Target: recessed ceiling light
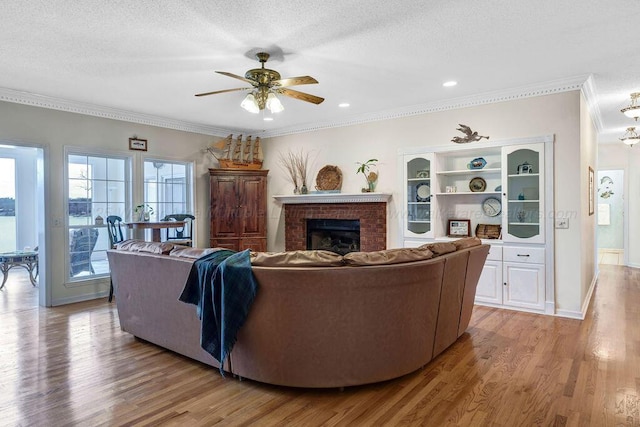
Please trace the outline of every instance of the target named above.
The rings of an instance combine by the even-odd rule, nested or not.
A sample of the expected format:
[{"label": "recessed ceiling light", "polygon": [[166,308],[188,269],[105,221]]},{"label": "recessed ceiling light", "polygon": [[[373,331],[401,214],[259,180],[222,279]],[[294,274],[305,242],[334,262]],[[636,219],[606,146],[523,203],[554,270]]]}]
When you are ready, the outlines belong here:
[{"label": "recessed ceiling light", "polygon": [[345,102],[341,103],[337,105],[342,108],[346,108],[350,106],[350,104]]},{"label": "recessed ceiling light", "polygon": [[273,121],[273,117],[264,117],[263,120],[266,121]]},{"label": "recessed ceiling light", "polygon": [[455,81],[448,81],[444,83],[443,82],[443,87],[452,87],[457,85],[457,82]]}]

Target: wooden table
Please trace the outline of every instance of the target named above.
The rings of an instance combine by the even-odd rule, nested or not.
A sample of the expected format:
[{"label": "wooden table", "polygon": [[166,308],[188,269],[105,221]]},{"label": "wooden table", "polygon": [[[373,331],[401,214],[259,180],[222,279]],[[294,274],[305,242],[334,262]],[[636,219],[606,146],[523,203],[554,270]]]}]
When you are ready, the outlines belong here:
[{"label": "wooden table", "polygon": [[131,222],[125,223],[129,229],[137,230],[152,229],[152,241],[159,242],[161,241],[161,230],[165,228],[179,228],[185,226],[185,221],[159,221],[157,222],[146,221],[142,222]]},{"label": "wooden table", "polygon": [[33,251],[16,251],[14,252],[0,253],[0,270],[3,275],[2,285],[0,285],[1,290],[4,286],[8,277],[8,273],[11,268],[19,266],[25,268],[29,273],[30,280],[33,286],[37,286],[33,272],[36,271],[36,277],[38,274],[38,253]]}]

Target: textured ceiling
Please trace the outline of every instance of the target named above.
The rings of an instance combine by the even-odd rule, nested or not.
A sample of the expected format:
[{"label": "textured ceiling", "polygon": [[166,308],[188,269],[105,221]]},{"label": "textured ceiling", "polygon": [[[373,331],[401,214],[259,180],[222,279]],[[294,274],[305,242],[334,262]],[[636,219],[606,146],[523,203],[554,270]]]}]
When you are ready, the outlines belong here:
[{"label": "textured ceiling", "polygon": [[[265,131],[266,135],[381,117],[392,111],[420,111],[426,105],[440,105],[506,90],[516,91],[592,75],[593,91],[599,117],[601,142],[614,141],[633,123],[618,111],[628,104],[630,92],[640,91],[640,52],[634,42],[623,41],[640,22],[640,0],[572,0],[382,1],[326,0],[258,1],[82,0],[3,0],[0,31],[0,88],[22,96],[33,95],[201,125],[220,130]],[[274,116],[273,122],[263,122],[263,115],[252,115],[238,107],[245,93],[235,92],[198,98],[193,94],[244,86],[243,82],[213,72],[219,69],[244,76],[246,70],[259,66],[252,54],[263,49],[274,54],[267,66],[280,72],[283,77],[312,75],[320,84],[293,88],[326,98],[321,106],[283,97],[285,111]],[[453,88],[441,87],[447,79],[460,82]],[[350,102],[351,108],[338,108],[339,102]]]}]

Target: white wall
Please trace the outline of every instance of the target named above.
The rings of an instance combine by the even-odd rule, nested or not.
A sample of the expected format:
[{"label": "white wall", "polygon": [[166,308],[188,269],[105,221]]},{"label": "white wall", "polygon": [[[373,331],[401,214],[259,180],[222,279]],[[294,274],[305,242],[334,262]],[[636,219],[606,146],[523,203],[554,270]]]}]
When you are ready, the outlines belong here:
[{"label": "white wall", "polygon": [[598,169],[620,169],[624,170],[624,174],[625,184],[624,189],[626,210],[627,230],[627,244],[625,256],[628,265],[633,267],[640,268],[640,223],[636,219],[640,217],[640,167],[640,144],[634,147],[630,147],[620,142],[614,143],[600,144],[598,152]]},{"label": "white wall", "polygon": [[[579,220],[581,232],[581,241],[578,247],[581,259],[580,265],[581,297],[584,305],[588,304],[588,298],[591,294],[597,274],[596,221],[597,199],[596,194],[597,186],[596,182],[597,174],[597,133],[595,125],[591,119],[586,100],[581,95],[580,100],[580,159],[579,180],[581,184],[579,194],[581,199]],[[589,167],[594,170],[594,180],[592,196],[594,213],[589,215],[590,202],[589,195],[590,188],[589,183]],[[586,311],[586,306],[582,306],[582,311]]]},{"label": "white wall", "polygon": [[271,138],[264,142],[265,168],[272,169],[269,178],[269,215],[268,234],[269,250],[284,250],[283,225],[284,221],[282,207],[270,198],[276,194],[292,194],[293,188],[278,164],[278,155],[287,151],[303,149],[312,153],[313,164],[310,168],[312,184],[319,169],[328,164],[339,166],[343,174],[343,192],[360,192],[362,177],[355,174],[357,161],[364,161],[373,157],[380,159],[380,175],[377,191],[393,193],[389,211],[388,248],[400,246],[401,230],[398,212],[402,212],[402,198],[396,154],[398,148],[449,145],[452,137],[461,135],[456,129],[459,123],[466,124],[482,135],[489,135],[491,140],[475,143],[478,147],[491,144],[492,140],[539,136],[554,134],[555,182],[555,210],[570,219],[570,229],[555,230],[556,256],[555,262],[556,308],[568,315],[580,315],[585,294],[582,283],[589,278],[574,274],[582,271],[583,253],[596,250],[582,243],[584,224],[578,218],[585,213],[583,204],[586,200],[586,192],[582,192],[587,178],[586,169],[582,169],[581,152],[581,96],[579,91],[562,93],[396,119]]},{"label": "white wall", "polygon": [[[134,168],[141,169],[143,155],[186,161],[196,161],[195,182],[195,214],[198,219],[196,242],[198,246],[208,246],[209,219],[208,168],[213,166],[208,157],[204,157],[200,150],[208,145],[213,138],[209,136],[59,111],[5,102],[0,102],[0,140],[9,142],[42,145],[48,150],[49,171],[48,180],[50,190],[46,200],[50,217],[46,219],[50,231],[46,254],[50,271],[51,303],[55,305],[92,298],[108,291],[109,280],[91,281],[73,285],[65,283],[64,267],[64,252],[55,249],[64,246],[65,240],[63,227],[53,227],[54,219],[62,220],[64,216],[63,195],[64,183],[64,146],[84,147],[128,154],[134,153]],[[135,136],[148,140],[148,153],[128,151],[128,138]],[[134,203],[141,197],[140,190],[134,190]]]}]

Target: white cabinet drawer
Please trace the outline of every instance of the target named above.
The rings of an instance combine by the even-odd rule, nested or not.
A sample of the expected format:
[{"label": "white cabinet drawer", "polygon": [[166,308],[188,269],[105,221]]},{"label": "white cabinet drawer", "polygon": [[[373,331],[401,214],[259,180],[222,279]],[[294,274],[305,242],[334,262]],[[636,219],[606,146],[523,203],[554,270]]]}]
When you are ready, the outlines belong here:
[{"label": "white cabinet drawer", "polygon": [[545,264],[545,248],[525,247],[503,247],[503,258],[505,262],[515,262],[528,263]]},{"label": "white cabinet drawer", "polygon": [[503,246],[491,245],[490,248],[489,252],[487,256],[487,260],[500,261],[502,261],[503,257]]}]

